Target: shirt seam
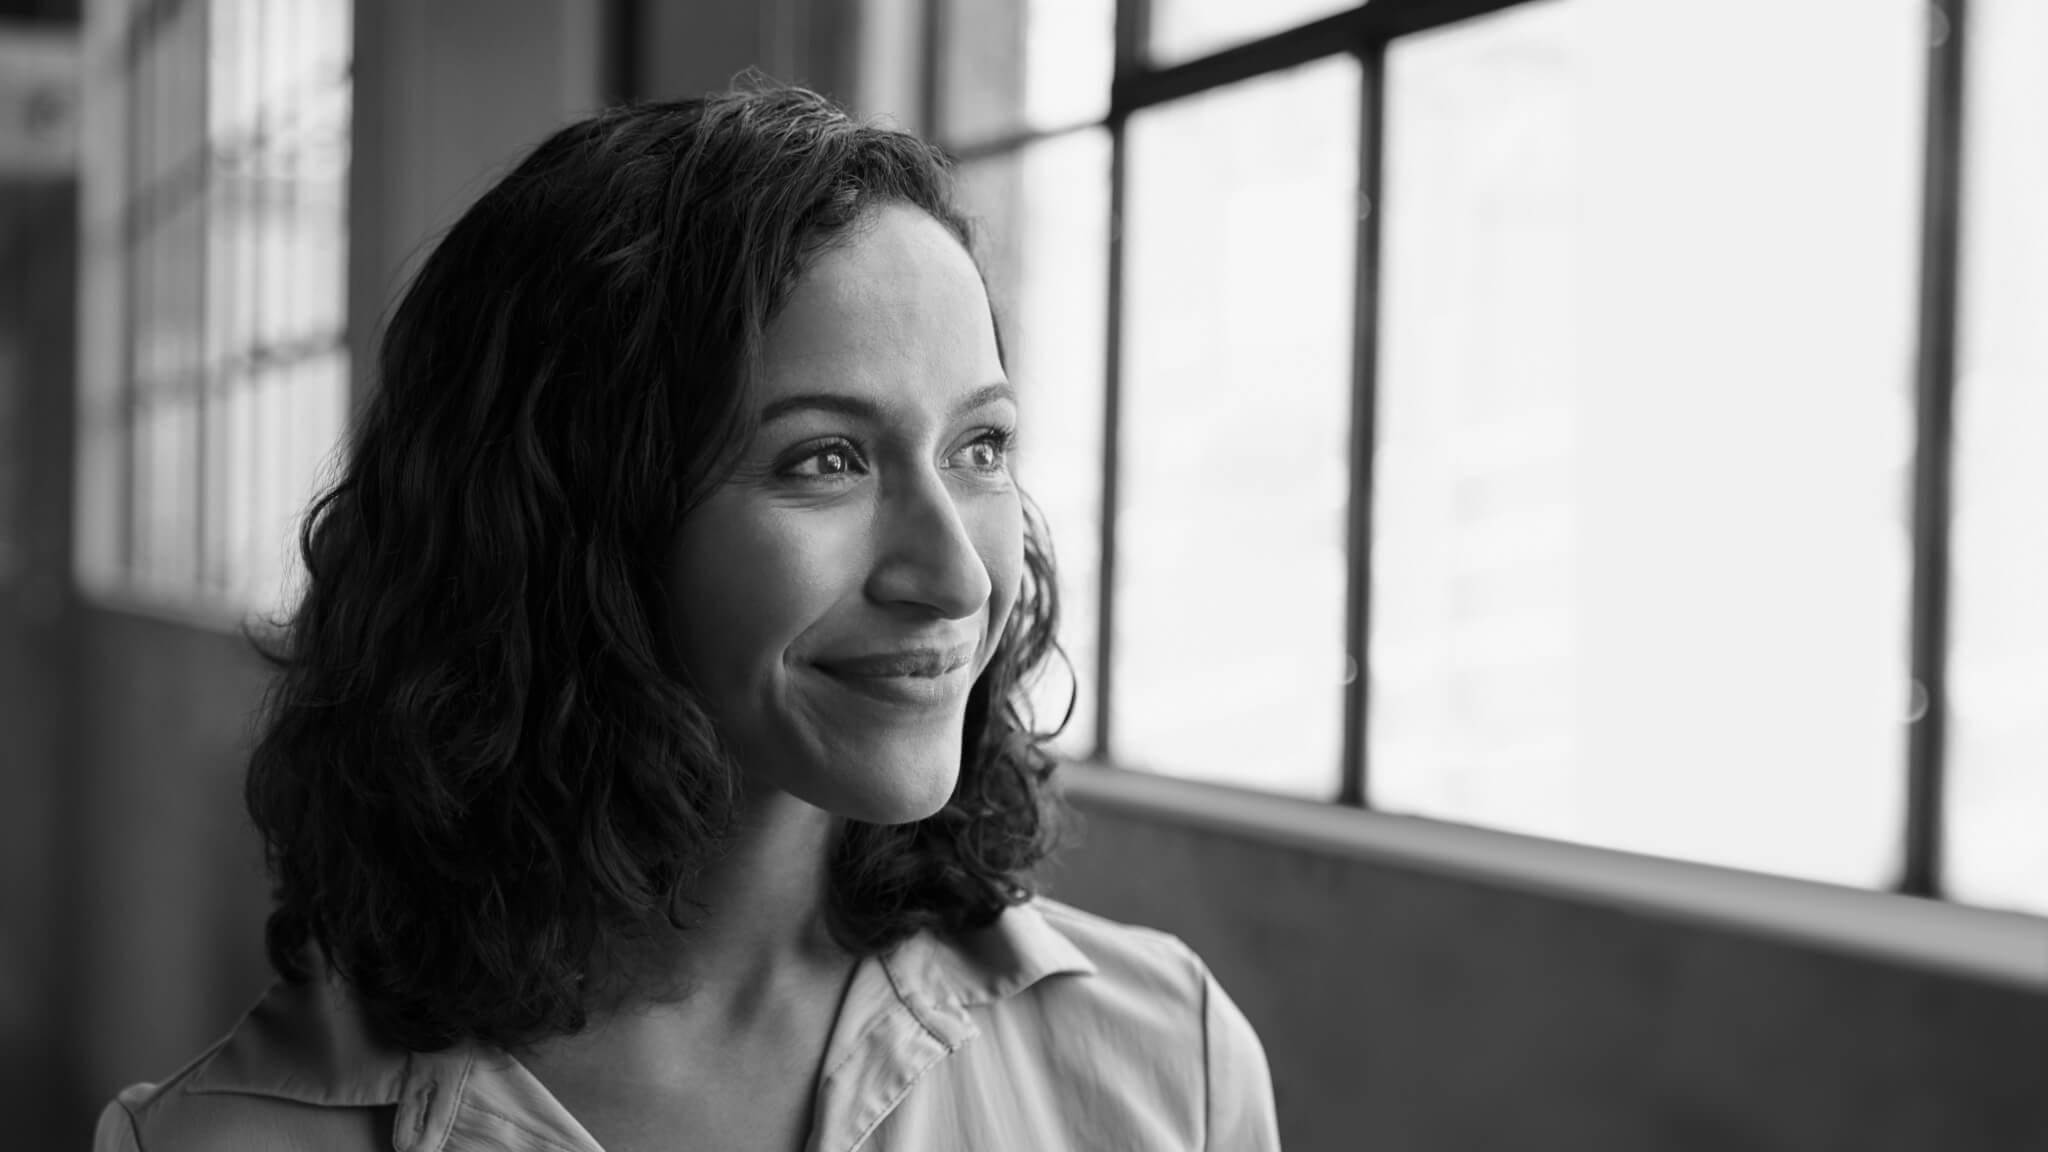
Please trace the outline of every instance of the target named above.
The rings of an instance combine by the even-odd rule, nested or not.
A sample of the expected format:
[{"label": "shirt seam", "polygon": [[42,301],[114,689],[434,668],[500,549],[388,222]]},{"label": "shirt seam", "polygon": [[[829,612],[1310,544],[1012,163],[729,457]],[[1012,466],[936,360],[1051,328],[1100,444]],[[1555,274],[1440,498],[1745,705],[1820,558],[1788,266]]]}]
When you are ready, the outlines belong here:
[{"label": "shirt seam", "polygon": [[[1211,1001],[1213,980],[1197,958],[1194,966],[1201,986],[1200,1006],[1203,1043],[1202,1088],[1203,1107],[1201,1118],[1201,1147],[1206,1150],[1211,1146],[1214,1117],[1214,1090],[1213,1047]],[[1195,955],[1189,949],[1189,954],[1192,959]]]},{"label": "shirt seam", "polygon": [[121,1108],[130,1128],[131,1138],[136,1152],[144,1152],[138,1122],[134,1112],[125,1102],[120,1102],[117,1098],[117,1103]]},{"label": "shirt seam", "polygon": [[[939,1042],[949,1056],[959,1046],[946,1038],[925,1016],[919,1009],[916,997],[906,994],[892,966],[885,960],[883,965],[885,973],[889,978],[892,990],[901,1006],[907,1010],[918,1025],[928,1036]],[[936,1003],[932,1001],[931,1006],[936,1008]]]},{"label": "shirt seam", "polygon": [[849,1149],[858,1149],[887,1120],[927,1073],[937,1065],[957,1052],[960,1045],[949,1042],[922,1019],[908,1001],[904,1001],[904,1006],[924,1031],[941,1046],[941,1050],[914,1071],[878,1111],[873,1119],[858,1132]]},{"label": "shirt seam", "polygon": [[[870,1035],[885,1023],[889,1017],[889,1012],[878,1013],[862,1026],[858,1032],[847,1041],[847,1051],[842,1054],[838,1060],[827,1069],[824,1078],[829,1079],[843,1069],[861,1054],[861,1048]],[[893,978],[892,980],[892,994],[895,990]]]},{"label": "shirt seam", "polygon": [[503,1122],[529,1138],[549,1148],[556,1149],[560,1152],[580,1152],[574,1146],[559,1142],[546,1134],[529,1127],[513,1116],[502,1113],[480,1103],[473,1102],[468,1106],[481,1113]]},{"label": "shirt seam", "polygon": [[474,1053],[466,1055],[449,1107],[448,1120],[433,1148],[432,1152],[444,1152],[454,1131],[456,1120],[464,1103],[467,1087],[475,1062]]},{"label": "shirt seam", "polygon": [[[957,1052],[961,1045],[950,1041],[929,1023],[918,1010],[912,997],[905,994],[903,987],[887,957],[882,957],[882,966],[899,1006],[908,1013],[923,1032],[940,1045],[940,1051],[914,1071],[899,1089],[887,1099],[871,1121],[861,1128],[848,1148],[860,1148],[912,1091],[923,1076],[939,1063]],[[882,1014],[874,1023],[879,1024],[888,1014]]]}]

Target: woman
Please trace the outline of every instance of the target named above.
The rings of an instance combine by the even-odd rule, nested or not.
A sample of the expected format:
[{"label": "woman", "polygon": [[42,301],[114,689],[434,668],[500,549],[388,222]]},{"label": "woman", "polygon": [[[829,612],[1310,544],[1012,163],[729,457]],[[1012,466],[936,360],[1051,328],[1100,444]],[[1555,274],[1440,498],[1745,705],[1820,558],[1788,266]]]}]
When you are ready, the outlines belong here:
[{"label": "woman", "polygon": [[861,125],[810,92],[767,90],[614,110],[558,132],[477,203],[428,258],[385,333],[379,379],[337,482],[315,505],[301,540],[310,582],[284,637],[246,792],[277,885],[267,944],[281,980],[226,1039],[163,1084],[131,1087],[102,1113],[101,1150],[773,1149],[1255,1149],[1276,1147],[1270,1084],[1259,1040],[1198,959],[1179,941],[1034,898],[1029,872],[1053,847],[1052,763],[1023,710],[1023,687],[1054,647],[1051,555],[1008,468],[1019,409],[943,158],[911,136]]}]

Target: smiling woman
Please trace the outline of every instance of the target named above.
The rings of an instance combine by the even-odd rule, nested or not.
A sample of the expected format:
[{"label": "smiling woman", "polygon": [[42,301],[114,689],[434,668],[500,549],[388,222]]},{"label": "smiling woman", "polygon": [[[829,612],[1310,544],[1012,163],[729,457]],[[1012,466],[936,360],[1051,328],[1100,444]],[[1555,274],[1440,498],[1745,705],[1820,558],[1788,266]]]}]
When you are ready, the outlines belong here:
[{"label": "smiling woman", "polygon": [[1005,460],[1017,408],[1007,384],[971,385],[1004,376],[981,277],[958,236],[921,208],[892,203],[877,208],[848,242],[815,259],[766,333],[759,397],[764,417],[736,472],[682,524],[672,585],[681,660],[742,763],[760,766],[742,780],[767,784],[814,807],[876,824],[904,825],[940,811],[957,783],[969,688],[993,663],[1023,586],[1026,534],[1021,496]]},{"label": "smiling woman", "polygon": [[281,981],[223,1041],[163,1084],[133,1086],[102,1113],[99,1149],[730,1149],[1271,1148],[1277,1145],[1269,1074],[1258,1038],[1197,957],[1171,936],[1108,922],[1035,895],[1032,873],[1057,841],[1053,764],[1023,692],[1055,648],[1054,572],[1043,528],[1008,468],[1021,409],[944,158],[911,136],[859,124],[813,93],[774,88],[614,110],[560,131],[475,204],[428,258],[385,332],[378,388],[301,538],[308,586],[270,656],[278,668],[246,788],[277,887],[267,944]]}]

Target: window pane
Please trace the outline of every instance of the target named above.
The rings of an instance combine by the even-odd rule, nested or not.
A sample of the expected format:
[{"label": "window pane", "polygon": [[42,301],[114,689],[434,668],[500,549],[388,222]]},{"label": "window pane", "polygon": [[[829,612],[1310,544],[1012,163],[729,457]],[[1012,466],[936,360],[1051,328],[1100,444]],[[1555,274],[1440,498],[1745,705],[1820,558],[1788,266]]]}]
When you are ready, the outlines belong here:
[{"label": "window pane", "polygon": [[1007,370],[1020,393],[1020,432],[1015,466],[1020,483],[1044,514],[1058,565],[1062,645],[1073,666],[1073,676],[1057,663],[1042,676],[1032,697],[1040,728],[1051,727],[1066,710],[1070,692],[1077,691],[1072,717],[1055,750],[1075,759],[1094,754],[1101,484],[1103,473],[1102,420],[1107,275],[1109,150],[1106,133],[1090,131],[1050,139],[1010,154],[962,167],[961,191],[970,211],[981,219],[980,248],[1003,333]]},{"label": "window pane", "polygon": [[1894,879],[1901,819],[1907,674],[1911,377],[1925,7],[1911,0],[1576,1],[1523,8],[1398,43],[1390,51],[1370,653],[1369,790],[1376,806],[1632,850],[1838,882],[1880,886]]},{"label": "window pane", "polygon": [[1262,0],[1258,3],[1246,3],[1242,0],[1152,0],[1149,54],[1156,63],[1165,64],[1196,58],[1359,6],[1359,0]]},{"label": "window pane", "polygon": [[291,515],[297,494],[291,483],[295,469],[291,456],[291,378],[295,370],[292,366],[272,366],[257,375],[253,383],[252,400],[254,469],[250,481],[253,498],[251,535],[246,578],[251,608],[261,613],[275,613],[287,603],[285,579],[294,522]]},{"label": "window pane", "polygon": [[220,402],[224,456],[224,504],[217,506],[224,526],[229,563],[225,574],[228,588],[238,603],[255,605],[260,602],[253,584],[259,553],[258,507],[260,478],[257,466],[257,389],[250,375],[239,372],[224,382]]},{"label": "window pane", "polygon": [[197,459],[198,430],[195,406],[188,395],[167,395],[138,409],[140,454],[135,478],[139,489],[134,498],[138,516],[137,575],[149,587],[180,594],[195,584],[198,575],[197,536]]},{"label": "window pane", "polygon": [[255,177],[251,187],[254,198],[252,221],[254,232],[255,339],[259,347],[271,350],[290,340],[298,302],[291,289],[294,272],[291,247],[291,227],[295,193],[292,185],[291,156],[268,147],[255,155]]},{"label": "window pane", "polygon": [[258,0],[214,0],[208,6],[210,51],[209,132],[216,143],[223,143],[252,132],[256,99],[257,29],[261,6]]},{"label": "window pane", "polygon": [[1114,0],[947,0],[941,26],[944,43],[939,77],[943,86],[940,129],[948,146],[956,146],[1033,128],[1064,127],[1101,119],[1107,112],[1114,54]]},{"label": "window pane", "polygon": [[75,506],[74,570],[82,587],[98,592],[118,585],[121,577],[123,508],[128,497],[123,484],[128,440],[123,425],[99,410],[80,407],[80,452],[74,469],[76,488]]},{"label": "window pane", "polygon": [[273,121],[288,114],[302,84],[310,78],[300,74],[297,46],[298,32],[304,0],[267,0],[259,6],[262,16],[257,22],[258,55],[255,64],[259,115],[266,121]]},{"label": "window pane", "polygon": [[1311,796],[1333,796],[1338,784],[1342,709],[1346,474],[1352,355],[1358,68],[1348,55],[1140,113],[1130,122],[1128,233],[1114,688],[1114,756],[1130,766]]},{"label": "window pane", "polygon": [[231,498],[228,451],[230,410],[225,396],[211,378],[202,399],[201,418],[203,429],[200,464],[200,501],[205,513],[201,521],[200,576],[208,595],[217,596],[229,590],[226,583],[232,572],[230,553],[230,521],[225,511]]},{"label": "window pane", "polygon": [[1962,281],[1955,449],[1955,500],[1946,843],[1950,889],[1959,899],[2048,915],[2048,835],[2043,834],[2043,814],[2048,812],[2048,597],[2048,531],[2041,514],[2041,494],[2048,493],[2048,458],[2040,444],[2048,420],[2048,164],[2048,8],[2034,0],[1979,0],[1970,10]]}]

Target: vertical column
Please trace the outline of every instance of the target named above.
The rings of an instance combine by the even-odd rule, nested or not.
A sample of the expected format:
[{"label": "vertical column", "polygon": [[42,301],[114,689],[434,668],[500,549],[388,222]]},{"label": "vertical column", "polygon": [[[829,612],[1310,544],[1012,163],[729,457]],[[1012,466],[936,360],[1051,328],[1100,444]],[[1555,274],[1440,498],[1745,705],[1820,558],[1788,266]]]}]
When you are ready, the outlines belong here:
[{"label": "vertical column", "polygon": [[[351,140],[348,303],[353,405],[358,411],[376,385],[376,351],[387,314],[432,243],[493,180],[552,130],[599,107],[604,80],[603,6],[583,0],[355,0],[354,113]],[[657,5],[657,11],[693,5]]]},{"label": "vertical column", "polygon": [[768,0],[746,4],[641,0],[640,17],[644,31],[638,66],[644,97],[659,99],[687,98],[726,88],[748,68],[758,69],[774,80],[803,85],[847,104],[855,100],[854,82],[860,6],[841,0]]}]

